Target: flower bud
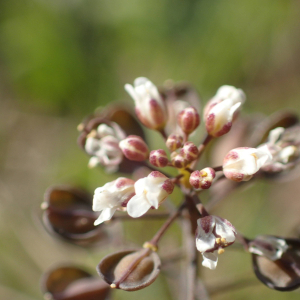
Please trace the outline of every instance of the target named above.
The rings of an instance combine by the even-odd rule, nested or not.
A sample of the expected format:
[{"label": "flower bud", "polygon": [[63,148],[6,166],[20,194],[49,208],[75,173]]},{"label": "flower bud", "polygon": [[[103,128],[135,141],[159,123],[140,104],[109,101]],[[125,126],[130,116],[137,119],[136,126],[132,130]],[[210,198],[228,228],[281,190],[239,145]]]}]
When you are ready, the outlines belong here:
[{"label": "flower bud", "polygon": [[126,206],[130,198],[134,196],[134,181],[127,178],[121,177],[116,180],[108,183],[107,183],[102,187],[100,187],[95,190],[93,201],[93,211],[103,211],[93,225],[98,225],[103,222],[111,219],[116,210]]},{"label": "flower bud", "polygon": [[180,153],[184,158],[186,160],[189,162],[191,162],[198,158],[198,149],[196,145],[194,143],[190,142],[186,142],[183,147],[180,151]]},{"label": "flower bud", "polygon": [[191,173],[189,180],[190,184],[196,189],[206,189],[210,188],[211,185],[213,180],[215,177],[215,173],[214,169],[208,167],[199,171],[198,170]]},{"label": "flower bud", "polygon": [[150,152],[149,159],[149,160],[151,164],[157,167],[163,167],[167,166],[169,161],[166,152],[162,149],[157,149],[159,150],[154,150]]},{"label": "flower bud", "polygon": [[230,131],[234,117],[240,106],[244,103],[245,99],[245,95],[243,91],[232,86],[223,86],[219,88],[216,94],[207,104],[204,110],[204,117],[207,131],[211,136],[218,137],[223,135]]},{"label": "flower bud", "polygon": [[198,226],[196,232],[196,246],[198,251],[202,253],[203,259],[202,265],[213,270],[216,268],[217,264],[218,258],[217,254],[220,254],[224,252],[224,248],[234,243],[236,234],[236,231],[233,225],[227,220],[213,215],[208,216],[204,217],[197,220]]},{"label": "flower bud", "polygon": [[178,114],[177,119],[178,124],[181,128],[184,133],[189,134],[191,133],[199,126],[200,122],[200,117],[197,111],[194,107],[188,107],[183,110]]},{"label": "flower bud", "polygon": [[106,282],[110,284],[111,288],[116,288],[128,291],[134,291],[142,289],[148,286],[155,281],[160,272],[161,262],[156,252],[153,252],[149,249],[142,249],[137,251],[133,250],[122,251],[111,254],[103,258],[97,268],[99,274]]},{"label": "flower bud", "polygon": [[264,146],[259,148],[253,148],[243,147],[234,149],[228,152],[224,159],[223,164],[223,170],[224,174],[227,178],[237,182],[250,180],[257,171],[266,164],[272,160],[272,156],[267,146]]},{"label": "flower bud", "polygon": [[175,152],[174,151],[171,155],[171,162],[173,166],[180,169],[186,167],[188,163],[188,161],[182,156],[184,155],[178,154]]},{"label": "flower bud", "polygon": [[140,217],[148,211],[152,206],[156,209],[160,206],[163,201],[173,192],[174,186],[173,182],[163,174],[157,171],[152,171],[147,177],[139,179],[134,185],[136,195],[132,197],[129,201],[127,205],[127,211],[130,216],[134,218]]},{"label": "flower bud", "polygon": [[147,145],[141,137],[133,135],[131,135],[126,138],[119,143],[119,147],[120,147],[123,153],[129,160],[138,161],[143,161],[147,159],[148,157],[149,150]]},{"label": "flower bud", "polygon": [[125,89],[133,99],[135,102],[135,110],[138,117],[141,122],[147,127],[151,129],[160,130],[165,126],[167,119],[167,111],[164,103],[155,85],[148,79],[144,77],[135,78],[134,85],[126,84]]},{"label": "flower bud", "polygon": [[183,137],[178,134],[172,134],[167,138],[166,145],[171,152],[172,150],[172,152],[182,147],[183,143]]}]

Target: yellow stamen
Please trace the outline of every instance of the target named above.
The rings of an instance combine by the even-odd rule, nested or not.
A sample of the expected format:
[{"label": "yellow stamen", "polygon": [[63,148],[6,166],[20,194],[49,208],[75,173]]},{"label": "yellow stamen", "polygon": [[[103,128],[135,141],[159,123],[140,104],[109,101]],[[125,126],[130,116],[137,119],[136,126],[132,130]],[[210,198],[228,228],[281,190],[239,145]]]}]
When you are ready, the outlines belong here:
[{"label": "yellow stamen", "polygon": [[224,253],[226,251],[222,248],[220,248],[219,247],[218,252],[219,255]]},{"label": "yellow stamen", "polygon": [[109,286],[113,289],[117,288],[116,287],[116,284],[113,283]]},{"label": "yellow stamen", "polygon": [[216,238],[216,243],[219,244],[221,243],[221,238]]},{"label": "yellow stamen", "polygon": [[221,242],[225,244],[226,243],[226,239],[225,238],[221,238]]}]

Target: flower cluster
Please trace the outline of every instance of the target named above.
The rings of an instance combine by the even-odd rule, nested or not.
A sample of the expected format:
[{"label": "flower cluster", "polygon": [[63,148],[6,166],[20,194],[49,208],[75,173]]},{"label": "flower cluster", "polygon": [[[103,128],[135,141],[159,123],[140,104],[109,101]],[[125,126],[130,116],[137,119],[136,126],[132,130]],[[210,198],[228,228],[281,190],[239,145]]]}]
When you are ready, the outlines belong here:
[{"label": "flower cluster", "polygon": [[[150,285],[157,277],[160,271],[161,262],[157,253],[159,242],[171,224],[178,218],[192,230],[185,235],[194,245],[186,257],[195,257],[197,250],[202,256],[202,265],[212,270],[216,269],[219,255],[225,252],[225,248],[231,246],[237,239],[242,245],[244,250],[252,254],[254,272],[259,279],[269,287],[279,290],[291,290],[300,286],[300,240],[282,238],[266,235],[260,235],[253,239],[248,238],[239,233],[228,219],[210,214],[210,210],[218,201],[222,200],[241,182],[246,182],[254,178],[261,178],[295,169],[300,159],[300,125],[294,122],[295,118],[290,122],[291,126],[277,127],[278,121],[269,124],[268,130],[262,134],[269,137],[250,147],[239,147],[230,150],[222,159],[222,165],[212,166],[206,161],[200,163],[203,154],[212,141],[228,133],[234,124],[246,99],[245,93],[240,89],[227,85],[220,87],[204,108],[202,120],[199,105],[195,99],[199,100],[195,90],[186,84],[169,83],[158,89],[148,78],[140,77],[135,80],[133,85],[126,84],[125,89],[134,100],[136,117],[140,123],[161,136],[164,143],[158,148],[151,149],[142,128],[135,118],[125,108],[118,108],[111,112],[107,110],[91,117],[84,123],[79,126],[80,131],[79,144],[90,157],[88,167],[103,166],[107,172],[115,172],[128,173],[95,189],[93,198],[77,189],[63,188],[51,188],[46,194],[42,207],[44,211],[43,220],[46,228],[72,243],[80,244],[78,240],[84,240],[85,244],[93,244],[109,236],[105,230],[105,222],[119,220],[132,220],[132,218],[167,218],[164,224],[151,239],[145,241],[143,248],[125,250],[111,254],[102,259],[97,268],[99,275],[113,288],[134,291]],[[212,187],[212,196],[204,205],[200,197],[202,192]],[[181,204],[176,208],[171,203],[170,197],[181,197]],[[100,293],[108,294],[106,287],[97,289],[97,297],[104,300]],[[80,273],[79,278],[87,278],[88,274],[80,270],[69,268],[74,272]],[[205,133],[200,143],[200,122],[204,123]],[[53,299],[60,299],[56,291],[47,289]],[[153,212],[148,214],[148,210],[156,210],[165,205],[161,213]],[[288,280],[281,274],[285,269],[289,275]],[[230,183],[230,188],[224,188],[224,183]],[[86,287],[81,291],[84,296],[88,288]],[[274,276],[270,270],[279,271]],[[89,288],[93,284],[88,280]]]}]

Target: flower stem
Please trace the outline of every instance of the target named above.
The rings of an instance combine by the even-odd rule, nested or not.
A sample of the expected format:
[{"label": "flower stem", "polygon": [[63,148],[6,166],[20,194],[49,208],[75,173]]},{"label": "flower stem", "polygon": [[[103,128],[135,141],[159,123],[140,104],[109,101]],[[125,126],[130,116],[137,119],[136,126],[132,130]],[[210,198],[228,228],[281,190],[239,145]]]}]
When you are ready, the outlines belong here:
[{"label": "flower stem", "polygon": [[211,168],[216,172],[221,171],[223,171],[223,166],[219,166]]},{"label": "flower stem", "polygon": [[181,213],[181,212],[186,205],[184,202],[177,210],[178,211],[174,212],[162,226],[154,236],[149,243],[155,247],[159,246],[158,245],[158,243],[165,232],[173,222]]},{"label": "flower stem", "polygon": [[191,169],[195,169],[193,168],[195,167],[197,163],[204,151],[206,146],[207,146],[207,144],[214,138],[211,135],[207,134],[204,139],[203,141],[198,148],[198,156],[196,160],[194,161],[193,162],[190,167]]},{"label": "flower stem", "polygon": [[193,200],[194,204],[196,207],[202,218],[203,217],[208,216],[209,214],[205,208],[201,201],[196,193],[192,193],[191,198]]}]

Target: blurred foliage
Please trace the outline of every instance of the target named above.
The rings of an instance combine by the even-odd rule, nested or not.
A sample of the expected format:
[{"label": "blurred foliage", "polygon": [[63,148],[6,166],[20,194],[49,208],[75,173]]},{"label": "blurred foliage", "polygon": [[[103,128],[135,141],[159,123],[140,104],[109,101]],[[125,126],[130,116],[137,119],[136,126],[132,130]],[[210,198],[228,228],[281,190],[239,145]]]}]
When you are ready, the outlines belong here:
[{"label": "blurred foliage", "polygon": [[[4,299],[41,299],[37,283],[41,273],[54,263],[73,259],[94,268],[104,253],[92,252],[90,256],[83,250],[58,244],[38,230],[32,220],[32,211],[37,212],[44,190],[51,184],[73,182],[91,190],[111,179],[103,171],[86,169],[87,157],[76,148],[76,126],[86,114],[91,113],[95,108],[116,100],[132,101],[122,88],[125,83],[131,83],[137,76],[146,76],[158,85],[170,78],[176,80],[187,80],[194,84],[206,102],[221,84],[230,84],[244,89],[248,98],[245,110],[249,112],[258,111],[269,114],[279,109],[288,107],[299,113],[300,75],[300,2],[296,0],[211,0],[155,0],[149,1],[127,0],[39,0],[7,1],[1,0],[0,5],[0,149],[3,154],[0,159],[0,184],[1,188],[0,217],[0,254],[0,296]],[[228,199],[228,205],[221,207],[218,213],[228,219],[244,232],[252,236],[258,233],[285,234],[289,226],[281,227],[276,222],[284,206],[278,201],[268,210],[271,204],[265,196],[271,185],[261,184]],[[251,273],[248,256],[228,251],[229,257],[220,259],[220,269],[211,274],[209,270],[204,270],[204,278],[212,286],[222,281],[230,268],[233,277],[239,278],[242,271]],[[298,293],[283,294],[271,291],[261,285],[256,285],[255,293],[249,289],[231,292],[232,299],[298,299]],[[169,292],[162,276],[157,283],[149,288],[134,295],[118,292],[115,299],[147,299],[170,299]],[[129,238],[140,243],[144,237],[142,227],[138,225],[139,230]],[[228,293],[214,295],[211,299],[227,299]],[[262,221],[246,224],[245,219],[253,219],[253,215]],[[127,225],[125,232],[128,237],[135,224]],[[173,238],[176,244],[178,237]]]}]

